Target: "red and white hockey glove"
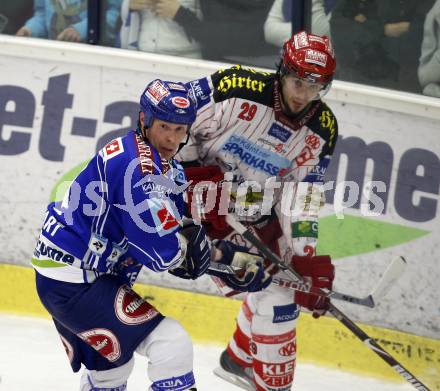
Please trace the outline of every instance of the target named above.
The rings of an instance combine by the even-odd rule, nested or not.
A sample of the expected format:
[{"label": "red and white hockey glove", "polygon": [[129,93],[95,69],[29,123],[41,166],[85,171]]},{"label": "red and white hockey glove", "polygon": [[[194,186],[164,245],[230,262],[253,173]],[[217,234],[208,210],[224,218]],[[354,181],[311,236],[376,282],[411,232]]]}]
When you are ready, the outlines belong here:
[{"label": "red and white hockey glove", "polygon": [[191,183],[187,190],[188,204],[188,208],[192,218],[196,221],[202,222],[211,238],[221,238],[231,231],[231,229],[225,219],[225,215],[219,215],[219,211],[221,192],[221,187],[224,177],[224,175],[218,166],[206,166],[204,167],[191,167],[185,168],[185,174],[187,178]]},{"label": "red and white hockey glove", "polygon": [[295,303],[312,311],[314,318],[317,318],[325,314],[329,307],[329,298],[315,294],[319,288],[325,288],[331,290],[333,285],[333,281],[335,276],[335,270],[334,266],[331,262],[330,256],[321,256],[309,257],[293,256],[291,260],[291,265],[295,271],[302,275],[305,279],[311,283],[311,288],[309,292],[295,291]]}]

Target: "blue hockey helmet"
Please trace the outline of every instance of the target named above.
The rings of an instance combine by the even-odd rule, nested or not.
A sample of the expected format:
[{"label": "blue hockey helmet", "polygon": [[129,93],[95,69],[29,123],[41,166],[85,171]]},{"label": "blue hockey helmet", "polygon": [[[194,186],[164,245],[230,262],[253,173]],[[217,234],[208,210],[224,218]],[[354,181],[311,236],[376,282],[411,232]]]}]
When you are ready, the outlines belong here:
[{"label": "blue hockey helmet", "polygon": [[144,114],[144,126],[150,127],[154,119],[158,119],[164,121],[179,124],[185,124],[190,127],[196,118],[196,106],[195,101],[190,95],[190,91],[183,83],[177,82],[164,81],[159,79],[156,79],[149,83],[140,98],[140,109]]}]

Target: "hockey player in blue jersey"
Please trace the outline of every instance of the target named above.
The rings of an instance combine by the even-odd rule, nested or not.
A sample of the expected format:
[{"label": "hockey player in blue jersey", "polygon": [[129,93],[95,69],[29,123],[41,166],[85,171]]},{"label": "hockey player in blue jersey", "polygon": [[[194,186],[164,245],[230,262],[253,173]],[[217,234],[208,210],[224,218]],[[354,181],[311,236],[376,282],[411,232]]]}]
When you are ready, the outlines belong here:
[{"label": "hockey player in blue jersey", "polygon": [[[183,192],[187,185],[183,169],[173,157],[186,140],[189,128],[195,119],[195,103],[184,84],[163,81],[158,79],[148,85],[141,97],[138,129],[112,141],[99,151],[72,183],[63,201],[49,204],[32,261],[36,274],[37,292],[43,304],[52,316],[74,372],[84,366],[80,391],[124,391],[134,363],[133,352],[149,358],[148,375],[152,383],[150,387],[151,391],[180,390],[196,390],[192,364],[192,344],[190,338],[178,322],[165,316],[130,288],[143,265],[153,272],[168,271],[177,277],[195,279],[207,272],[214,254],[220,263],[230,264],[239,248],[223,240],[213,246],[205,234],[204,228],[184,216],[185,206]],[[246,291],[260,290],[271,282],[260,264],[250,258],[243,274],[224,277],[226,283],[235,289]]]}]

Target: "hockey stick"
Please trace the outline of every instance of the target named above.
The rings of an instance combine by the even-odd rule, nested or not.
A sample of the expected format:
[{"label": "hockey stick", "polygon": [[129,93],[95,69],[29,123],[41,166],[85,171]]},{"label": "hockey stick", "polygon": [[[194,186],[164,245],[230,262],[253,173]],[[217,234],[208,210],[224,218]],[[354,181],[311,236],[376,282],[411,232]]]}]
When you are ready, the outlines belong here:
[{"label": "hockey stick", "polygon": [[[335,291],[322,290],[321,295],[330,298],[351,303],[352,304],[374,308],[379,298],[385,296],[394,283],[404,272],[406,265],[406,261],[403,257],[399,256],[393,259],[382,276],[378,283],[373,289],[370,294],[365,297],[360,298],[347,294]],[[310,288],[308,283],[301,281],[296,277],[294,281],[278,278],[273,278],[272,283],[285,288],[309,292]],[[223,272],[229,274],[233,274],[236,270],[221,264],[211,263],[210,268],[218,272]],[[282,270],[287,271],[289,269],[285,264],[274,260],[261,249],[261,246],[267,247],[256,238],[260,245],[256,245],[250,240],[257,248]],[[238,230],[247,230],[244,226],[237,222],[229,222],[227,217],[226,219],[237,232],[242,233]],[[235,226],[232,224],[240,224]]]},{"label": "hockey stick", "polygon": [[[406,262],[403,257],[396,257],[390,264],[379,282],[372,292],[367,296],[363,298],[356,297],[346,294],[334,291],[322,290],[322,296],[343,301],[350,302],[348,303],[374,308],[377,302],[378,298],[384,296],[390,288],[392,284],[400,275],[403,272]],[[310,287],[309,284],[297,281],[287,280],[273,276],[272,283],[281,287],[288,289],[303,291],[309,291]],[[211,262],[209,269],[218,272],[226,274],[235,274],[239,269],[216,262]]]},{"label": "hockey stick", "polygon": [[[416,389],[420,391],[430,391],[428,387],[426,386],[402,365],[392,356],[388,353],[376,342],[369,336],[346,315],[330,302],[328,311],[345,326],[371,350],[377,354],[381,358],[402,377]],[[279,257],[274,253],[264,244],[249,230],[235,219],[232,215],[226,215],[226,220],[230,226],[256,247],[260,252],[271,261],[278,266],[284,266],[284,270],[294,279],[305,284],[304,278],[292,268],[284,265]],[[381,289],[384,291],[385,287]]]},{"label": "hockey stick", "polygon": [[335,299],[345,301],[355,304],[363,305],[372,308],[374,308],[379,298],[385,296],[397,280],[398,280],[405,270],[407,263],[405,259],[401,256],[396,256],[390,263],[379,281],[370,294],[365,297],[361,298],[356,297],[346,294],[334,291],[328,291],[327,297]]}]

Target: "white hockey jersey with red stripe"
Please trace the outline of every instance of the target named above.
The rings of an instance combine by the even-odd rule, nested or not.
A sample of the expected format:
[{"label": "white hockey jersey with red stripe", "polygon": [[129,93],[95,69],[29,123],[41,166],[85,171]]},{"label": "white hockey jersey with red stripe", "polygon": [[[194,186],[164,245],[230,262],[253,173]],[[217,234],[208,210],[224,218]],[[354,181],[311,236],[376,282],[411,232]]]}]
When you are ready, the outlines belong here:
[{"label": "white hockey jersey with red stripe", "polygon": [[[291,227],[298,227],[298,222],[306,222],[310,224],[317,220],[317,212],[311,211],[313,205],[303,205],[301,213],[293,213],[295,193],[299,182],[322,183],[324,174],[334,149],[338,133],[337,121],[328,106],[320,100],[313,101],[308,108],[295,119],[287,117],[282,113],[279,92],[280,87],[277,74],[260,72],[238,66],[227,69],[220,70],[209,77],[192,81],[187,84],[197,101],[198,107],[197,118],[191,129],[191,143],[182,150],[178,159],[183,161],[198,160],[204,165],[219,165],[223,172],[231,173],[225,177],[234,183],[229,211],[235,213],[240,220],[257,222],[271,212],[269,207],[274,206],[285,236],[292,237],[296,236]],[[270,186],[275,189],[273,198],[268,191]],[[319,194],[318,205],[321,201],[321,194]],[[252,205],[260,205],[256,208],[252,209]],[[305,231],[307,223],[302,223]],[[275,184],[269,185],[268,179]]]}]

